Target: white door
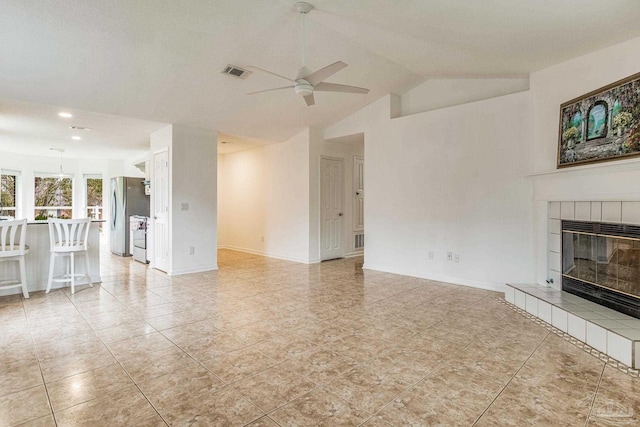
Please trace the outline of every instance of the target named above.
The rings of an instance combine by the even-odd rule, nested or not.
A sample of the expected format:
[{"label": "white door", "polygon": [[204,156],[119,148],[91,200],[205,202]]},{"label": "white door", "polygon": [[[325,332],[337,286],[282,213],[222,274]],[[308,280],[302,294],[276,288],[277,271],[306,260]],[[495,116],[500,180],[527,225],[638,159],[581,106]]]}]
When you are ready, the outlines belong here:
[{"label": "white door", "polygon": [[364,246],[364,159],[360,157],[354,157],[353,184],[353,192],[354,196],[353,201],[353,229],[354,233],[353,246],[353,251],[358,251],[363,250]]},{"label": "white door", "polygon": [[354,178],[353,182],[354,186],[354,213],[353,217],[354,221],[354,231],[364,231],[364,159],[359,157],[354,157]]},{"label": "white door", "polygon": [[168,151],[163,151],[154,154],[154,160],[153,181],[151,187],[153,198],[153,202],[152,211],[154,223],[153,244],[153,267],[166,272],[169,267],[169,184]]},{"label": "white door", "polygon": [[321,226],[321,259],[325,260],[339,258],[343,257],[343,222],[344,218],[343,203],[343,161],[339,159],[321,158]]}]

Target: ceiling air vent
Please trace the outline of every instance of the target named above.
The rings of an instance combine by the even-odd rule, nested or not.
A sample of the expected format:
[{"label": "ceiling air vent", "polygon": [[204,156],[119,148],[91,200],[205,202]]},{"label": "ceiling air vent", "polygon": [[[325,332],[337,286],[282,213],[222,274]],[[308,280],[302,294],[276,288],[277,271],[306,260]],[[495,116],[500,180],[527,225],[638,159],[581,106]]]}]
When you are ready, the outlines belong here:
[{"label": "ceiling air vent", "polygon": [[222,71],[223,74],[225,74],[242,79],[246,79],[251,73],[251,71],[246,70],[236,66],[231,65],[227,65]]}]

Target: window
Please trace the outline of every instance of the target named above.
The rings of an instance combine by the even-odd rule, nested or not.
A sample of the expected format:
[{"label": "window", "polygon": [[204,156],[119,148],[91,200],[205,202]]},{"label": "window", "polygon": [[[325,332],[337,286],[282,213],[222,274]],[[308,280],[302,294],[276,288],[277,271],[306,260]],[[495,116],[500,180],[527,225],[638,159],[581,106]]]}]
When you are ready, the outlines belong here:
[{"label": "window", "polygon": [[58,177],[43,175],[35,177],[34,181],[35,209],[34,219],[39,220],[45,220],[51,217],[69,219],[73,217],[72,212],[73,179],[69,177]]},{"label": "window", "polygon": [[103,219],[103,190],[102,192],[103,185],[103,181],[101,177],[85,176],[86,180],[86,189],[87,211],[87,217],[97,220]]},{"label": "window", "polygon": [[5,170],[0,175],[0,217],[2,218],[13,219],[17,217],[18,178],[18,172],[7,171]]},{"label": "window", "polygon": [[[85,175],[86,191],[86,216],[95,220],[103,220],[103,181],[100,175]],[[102,223],[100,223],[100,231],[102,231]]]}]

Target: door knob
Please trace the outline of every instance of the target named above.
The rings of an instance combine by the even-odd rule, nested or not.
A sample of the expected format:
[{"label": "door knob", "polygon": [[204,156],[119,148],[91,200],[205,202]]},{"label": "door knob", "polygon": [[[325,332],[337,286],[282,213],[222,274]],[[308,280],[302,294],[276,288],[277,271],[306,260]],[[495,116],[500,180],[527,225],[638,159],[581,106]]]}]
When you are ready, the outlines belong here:
[{"label": "door knob", "polygon": [[338,213],[338,216],[343,216],[343,213]]}]

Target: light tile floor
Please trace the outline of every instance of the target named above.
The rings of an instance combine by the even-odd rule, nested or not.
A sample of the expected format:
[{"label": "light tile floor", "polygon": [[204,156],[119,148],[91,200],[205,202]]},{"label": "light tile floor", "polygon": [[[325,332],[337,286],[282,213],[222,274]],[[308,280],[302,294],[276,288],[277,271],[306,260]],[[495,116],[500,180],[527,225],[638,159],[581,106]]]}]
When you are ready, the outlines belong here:
[{"label": "light tile floor", "polygon": [[640,381],[616,370],[500,303],[503,294],[397,275],[361,270],[361,258],[305,265],[224,250],[219,253],[220,271],[169,278],[130,260],[103,255],[103,284],[75,292],[34,293],[27,301],[18,296],[0,298],[0,426],[24,425],[35,426],[133,426],[198,425],[209,426],[388,425],[569,426],[639,425],[640,421]]}]

